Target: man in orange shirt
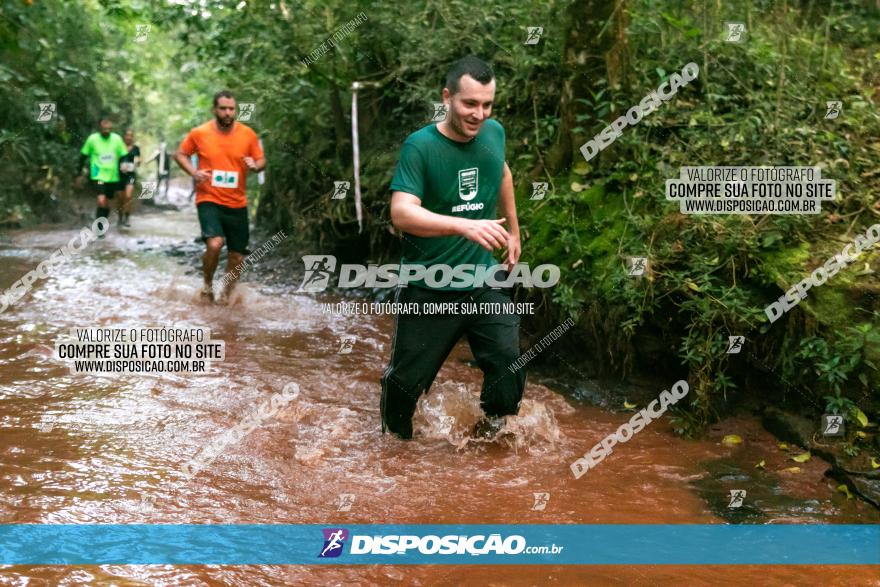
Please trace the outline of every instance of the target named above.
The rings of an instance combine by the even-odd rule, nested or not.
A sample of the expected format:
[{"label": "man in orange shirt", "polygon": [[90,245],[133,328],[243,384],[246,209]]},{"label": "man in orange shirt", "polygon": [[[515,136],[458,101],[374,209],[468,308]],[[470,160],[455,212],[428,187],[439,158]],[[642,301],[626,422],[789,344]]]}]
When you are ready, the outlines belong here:
[{"label": "man in orange shirt", "polygon": [[[235,120],[236,102],[231,92],[223,90],[214,95],[213,110],[215,119],[192,129],[181,144],[174,159],[196,181],[196,202],[202,235],[207,247],[203,260],[204,284],[202,298],[213,302],[213,277],[225,239],[228,255],[226,272],[232,276],[221,296],[221,300],[227,300],[237,280],[237,272],[231,271],[242,262],[247,251],[249,235],[246,190],[247,171],[258,172],[265,168],[266,161],[256,134],[251,128]],[[198,154],[198,169],[192,165],[189,157]]]}]

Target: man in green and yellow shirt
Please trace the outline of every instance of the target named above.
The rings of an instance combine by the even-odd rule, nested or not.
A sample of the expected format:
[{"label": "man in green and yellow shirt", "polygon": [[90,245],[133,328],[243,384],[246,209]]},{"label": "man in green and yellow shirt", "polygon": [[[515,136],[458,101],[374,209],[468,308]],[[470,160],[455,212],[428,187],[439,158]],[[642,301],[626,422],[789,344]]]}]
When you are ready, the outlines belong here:
[{"label": "man in green and yellow shirt", "polygon": [[[103,217],[109,219],[110,210],[108,200],[113,198],[123,190],[119,174],[119,160],[129,152],[123,140],[118,134],[112,132],[113,124],[109,117],[104,117],[100,122],[100,132],[92,133],[86,140],[81,150],[79,169],[82,170],[85,164],[88,164],[88,175],[90,187],[97,197],[97,205],[96,218]],[[83,174],[77,180],[77,185],[81,187]]]}]

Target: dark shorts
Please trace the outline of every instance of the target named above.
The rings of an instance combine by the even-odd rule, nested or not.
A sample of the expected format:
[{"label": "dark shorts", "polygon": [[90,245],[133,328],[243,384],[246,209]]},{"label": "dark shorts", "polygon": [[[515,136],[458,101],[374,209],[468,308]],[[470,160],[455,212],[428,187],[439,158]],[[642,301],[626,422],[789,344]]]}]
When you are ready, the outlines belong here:
[{"label": "dark shorts", "polygon": [[123,190],[123,184],[120,182],[107,182],[92,180],[90,180],[90,186],[95,195],[105,195],[108,199],[112,199],[116,192]]},{"label": "dark shorts", "polygon": [[136,173],[120,173],[120,183],[122,186],[129,185],[134,185],[136,182]]},{"label": "dark shorts", "polygon": [[203,240],[219,236],[225,239],[228,251],[246,254],[249,237],[249,231],[247,207],[237,208],[232,208],[211,202],[202,202],[197,205],[198,214]]}]

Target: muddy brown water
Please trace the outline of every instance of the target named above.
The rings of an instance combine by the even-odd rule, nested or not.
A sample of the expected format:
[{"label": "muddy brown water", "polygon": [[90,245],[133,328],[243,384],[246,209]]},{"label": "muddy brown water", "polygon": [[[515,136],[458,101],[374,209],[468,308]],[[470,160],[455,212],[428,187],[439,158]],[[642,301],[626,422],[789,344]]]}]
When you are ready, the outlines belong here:
[{"label": "muddy brown water", "polygon": [[[815,457],[796,473],[783,471],[795,464],[753,417],[731,418],[714,427],[703,440],[687,441],[673,437],[667,418],[654,422],[581,479],[574,479],[568,465],[631,415],[579,404],[530,377],[520,415],[509,423],[505,442],[469,442],[465,431],[474,420],[481,377],[464,342],[454,350],[420,408],[414,441],[402,442],[380,432],[378,380],[389,356],[392,319],[388,316],[342,316],[323,313],[321,304],[339,300],[294,293],[299,283],[273,287],[245,281],[230,307],[201,305],[198,300],[199,278],[168,249],[198,234],[193,206],[176,211],[140,211],[126,233],[112,229],[105,240],[93,243],[0,316],[0,523],[524,523],[879,523],[878,511],[835,490],[836,483],[822,476],[828,465]],[[336,584],[491,585],[654,585],[659,584],[880,585],[876,568],[848,566],[312,566],[104,566],[70,567],[0,567],[0,584],[17,585],[332,585]],[[105,376],[74,375],[51,355],[56,339],[72,327],[167,326],[184,324],[212,328],[212,337],[226,341],[226,359],[207,375]],[[44,227],[0,234],[0,285],[4,290],[75,235],[76,230]],[[186,460],[291,381],[300,385],[300,396],[190,479],[180,471]],[[749,490],[749,507],[737,512],[727,508],[728,491],[737,487]],[[744,444],[730,448],[719,443],[724,434],[739,434]],[[544,511],[533,510],[535,492],[551,494]],[[344,335],[355,339],[350,354],[338,353]],[[353,496],[349,511],[339,511],[341,493]]]}]

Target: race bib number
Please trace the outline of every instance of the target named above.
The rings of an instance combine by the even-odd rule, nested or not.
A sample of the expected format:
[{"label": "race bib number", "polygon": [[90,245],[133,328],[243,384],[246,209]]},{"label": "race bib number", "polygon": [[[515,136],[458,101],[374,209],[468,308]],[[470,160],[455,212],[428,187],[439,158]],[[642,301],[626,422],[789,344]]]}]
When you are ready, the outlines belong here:
[{"label": "race bib number", "polygon": [[238,172],[236,171],[212,170],[212,181],[211,185],[215,187],[226,188],[238,188]]},{"label": "race bib number", "polygon": [[120,170],[124,172],[133,172],[135,168],[135,166],[133,162],[124,162],[120,163]]},{"label": "race bib number", "polygon": [[108,164],[113,162],[115,158],[113,154],[104,154],[100,155],[99,160],[101,163]]}]

